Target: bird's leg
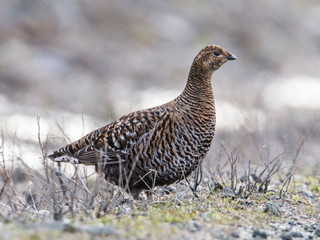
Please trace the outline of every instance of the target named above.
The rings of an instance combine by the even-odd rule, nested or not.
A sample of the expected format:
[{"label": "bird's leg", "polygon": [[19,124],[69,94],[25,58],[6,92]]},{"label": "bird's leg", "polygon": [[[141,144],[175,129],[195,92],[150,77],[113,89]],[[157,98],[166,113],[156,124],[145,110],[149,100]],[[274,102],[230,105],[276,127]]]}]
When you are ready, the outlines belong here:
[{"label": "bird's leg", "polygon": [[153,194],[151,190],[147,191],[146,190],[147,199],[150,203],[153,199]]},{"label": "bird's leg", "polygon": [[200,163],[197,167],[195,173],[194,181],[193,186],[191,184],[189,180],[187,179],[189,178],[185,178],[193,194],[196,199],[199,199],[199,195],[197,193],[197,188],[200,184],[202,179],[202,172],[201,161]]},{"label": "bird's leg", "polygon": [[55,174],[58,178],[60,184],[64,197],[66,196],[66,188],[67,188],[62,178],[61,165],[60,161],[59,163],[58,161],[58,170],[55,170]]},{"label": "bird's leg", "polygon": [[139,200],[139,196],[142,190],[140,189],[132,189],[131,192],[132,197],[133,195],[134,200]]},{"label": "bird's leg", "polygon": [[197,188],[200,184],[202,179],[202,166],[201,161],[196,170],[196,172],[194,181],[194,185],[192,189],[192,190],[195,194],[197,190]]}]

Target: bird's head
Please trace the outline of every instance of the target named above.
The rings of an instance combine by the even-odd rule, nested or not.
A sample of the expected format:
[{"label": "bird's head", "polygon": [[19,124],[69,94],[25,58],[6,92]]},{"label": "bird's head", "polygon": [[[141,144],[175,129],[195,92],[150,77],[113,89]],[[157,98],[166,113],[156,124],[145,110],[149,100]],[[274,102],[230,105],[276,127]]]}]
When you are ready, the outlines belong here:
[{"label": "bird's head", "polygon": [[210,45],[205,47],[198,53],[199,54],[195,57],[193,65],[195,65],[198,69],[198,70],[206,72],[211,72],[215,71],[226,62],[229,60],[236,60],[236,59],[235,55],[234,55],[225,49],[217,45]]}]

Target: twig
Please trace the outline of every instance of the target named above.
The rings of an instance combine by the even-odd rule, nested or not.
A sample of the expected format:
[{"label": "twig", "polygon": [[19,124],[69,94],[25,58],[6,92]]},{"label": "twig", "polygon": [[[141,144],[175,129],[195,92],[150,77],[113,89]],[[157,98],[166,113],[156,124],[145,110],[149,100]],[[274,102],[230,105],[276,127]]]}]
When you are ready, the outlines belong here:
[{"label": "twig", "polygon": [[37,120],[38,132],[38,142],[41,150],[42,158],[42,163],[44,166],[45,162],[46,156],[44,152],[44,147],[41,140],[40,129],[40,116],[37,116]]},{"label": "twig", "polygon": [[[253,184],[253,189],[256,189],[256,186],[259,181],[261,181],[262,181],[262,183],[260,186],[262,186],[262,184],[266,183],[266,181],[270,180],[270,179],[274,174],[280,170],[281,162],[279,159],[279,157],[283,155],[286,152],[284,152],[278,155],[274,158],[268,163],[266,164],[265,162],[265,168],[261,171],[259,175],[255,181],[254,186]],[[263,182],[262,179],[263,176],[267,169],[268,170],[269,170],[267,177],[264,180]],[[275,170],[274,170],[277,165],[279,167]],[[277,160],[279,161],[277,163],[273,163]],[[271,164],[272,166],[271,171],[270,168]]]},{"label": "twig", "polygon": [[87,208],[88,209],[92,207],[94,200],[98,194],[99,191],[98,190],[99,187],[101,182],[101,175],[99,175],[96,180],[95,182],[93,191],[91,193],[91,197],[88,205]]},{"label": "twig", "polygon": [[232,150],[231,155],[229,155],[223,143],[222,142],[222,147],[227,156],[230,166],[231,170],[231,174],[230,178],[231,182],[231,189],[235,191],[236,186],[237,182],[237,166],[236,164],[239,158],[239,152],[238,150],[234,150],[236,151],[236,155],[235,158]]},{"label": "twig", "polygon": [[85,128],[84,113],[84,111],[83,107],[81,113],[82,127],[82,132],[81,136],[85,135],[84,134]]},{"label": "twig", "polygon": [[250,192],[251,186],[250,187],[251,183],[250,179],[251,173],[251,161],[249,160],[248,164],[248,168],[247,183],[247,191]]},{"label": "twig", "polygon": [[221,169],[216,170],[218,171],[218,174],[222,182],[224,188],[226,188],[226,185],[223,179],[222,174],[220,170]]},{"label": "twig", "polygon": [[[283,184],[281,188],[279,193],[280,199],[285,197],[286,192],[287,193],[289,185],[291,181],[291,178],[294,176],[295,172],[295,171],[291,173],[287,178]],[[285,191],[284,189],[283,191],[284,187],[286,187]]]},{"label": "twig", "polygon": [[62,127],[57,120],[56,118],[55,121],[55,122],[59,129],[62,133],[65,138],[70,142],[71,142],[71,140],[68,136],[64,131]]},{"label": "twig", "polygon": [[292,161],[292,165],[291,165],[290,169],[289,169],[287,174],[291,173],[292,172],[297,160],[303,146],[306,140],[306,138],[303,138],[300,143],[297,150],[295,155]]}]

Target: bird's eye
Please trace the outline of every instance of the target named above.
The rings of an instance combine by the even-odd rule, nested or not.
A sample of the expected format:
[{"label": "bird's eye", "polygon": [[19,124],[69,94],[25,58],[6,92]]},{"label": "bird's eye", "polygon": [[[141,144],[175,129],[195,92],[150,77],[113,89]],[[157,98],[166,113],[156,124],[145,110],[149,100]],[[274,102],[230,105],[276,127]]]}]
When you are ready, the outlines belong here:
[{"label": "bird's eye", "polygon": [[215,56],[219,56],[220,54],[220,52],[216,51],[213,52]]}]

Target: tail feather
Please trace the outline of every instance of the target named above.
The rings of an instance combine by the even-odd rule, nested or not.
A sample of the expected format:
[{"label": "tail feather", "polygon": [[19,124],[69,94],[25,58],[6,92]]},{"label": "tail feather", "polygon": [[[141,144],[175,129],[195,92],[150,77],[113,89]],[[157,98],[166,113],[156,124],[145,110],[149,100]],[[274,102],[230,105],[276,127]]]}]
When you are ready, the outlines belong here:
[{"label": "tail feather", "polygon": [[49,158],[54,161],[57,162],[69,162],[75,164],[79,164],[79,160],[77,158],[64,154],[58,154],[54,153],[54,154],[48,156],[48,158]]},{"label": "tail feather", "polygon": [[106,165],[118,165],[123,163],[127,161],[127,153],[125,152],[110,152],[106,147],[105,151],[95,149],[93,145],[90,145],[78,151],[71,155],[69,152],[66,152],[66,148],[62,148],[56,151],[52,154],[47,157],[56,162],[69,162],[74,164],[95,165],[99,164]]}]

